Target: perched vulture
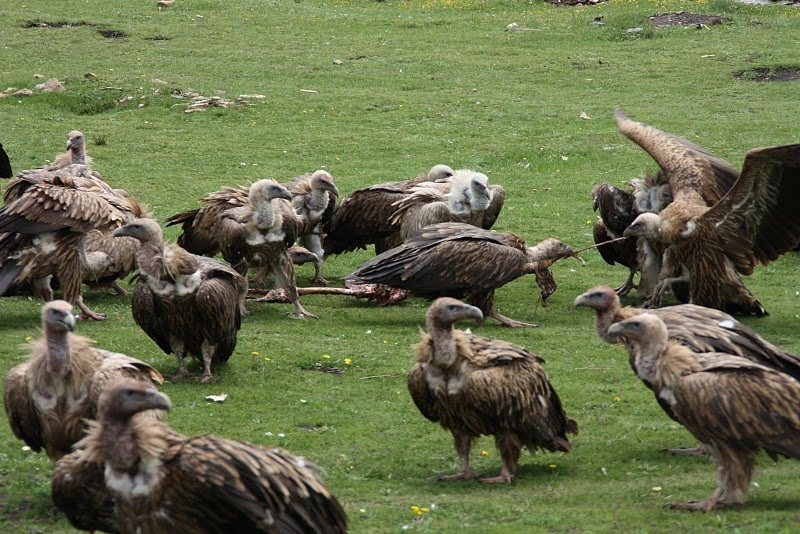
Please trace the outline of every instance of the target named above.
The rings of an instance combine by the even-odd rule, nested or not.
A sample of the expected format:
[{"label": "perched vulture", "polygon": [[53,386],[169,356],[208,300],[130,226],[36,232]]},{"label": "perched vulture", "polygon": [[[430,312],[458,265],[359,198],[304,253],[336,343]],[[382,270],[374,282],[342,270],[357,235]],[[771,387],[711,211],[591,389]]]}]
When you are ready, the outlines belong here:
[{"label": "perched vulture", "polygon": [[14,435],[37,452],[44,449],[49,458],[56,460],[71,451],[74,444],[83,437],[87,419],[95,419],[97,412],[97,402],[104,384],[115,378],[129,377],[159,384],[164,380],[158,371],[140,360],[121,354],[95,348],[92,340],[72,333],[76,324],[72,304],[57,300],[45,304],[42,310],[42,338],[31,343],[27,362],[18,365],[9,372],[4,383],[5,410]]},{"label": "perched vulture", "polygon": [[[619,343],[619,338],[609,334],[609,330],[613,324],[647,312],[660,318],[667,327],[669,339],[674,342],[686,346],[695,353],[720,352],[735,355],[782,372],[800,380],[800,358],[768,342],[752,329],[725,313],[715,309],[688,304],[648,310],[632,307],[621,308],[618,296],[613,289],[607,286],[597,286],[575,298],[575,307],[585,306],[596,310],[596,329],[600,338],[610,343]],[[671,406],[661,398],[655,384],[642,378],[646,386],[653,390],[660,405],[672,419],[677,420]],[[638,376],[642,377],[637,367],[636,355],[639,348],[627,339],[631,367]],[[695,449],[668,449],[672,453],[694,453]]]},{"label": "perched vulture", "polygon": [[184,360],[186,355],[191,355],[201,360],[204,368],[201,383],[214,380],[211,370],[212,364],[228,361],[235,347],[247,288],[247,280],[228,265],[214,259],[190,254],[178,245],[164,243],[161,227],[153,219],[137,219],[114,230],[114,237],[127,236],[141,241],[138,259],[140,277],[134,289],[132,308],[134,320],[166,354],[175,353],[180,367],[177,377],[191,377]]},{"label": "perched vulture", "polygon": [[[92,422],[90,432],[71,456],[72,462],[57,465],[52,488],[54,502],[59,506],[66,499],[74,501],[82,497],[92,503],[99,484],[104,485],[116,501],[116,512],[120,533],[186,532],[199,533],[241,532],[300,533],[343,533],[347,531],[345,511],[319,478],[312,464],[277,447],[266,447],[213,435],[183,436],[162,422],[143,421],[132,416],[145,410],[169,410],[170,400],[144,383],[132,380],[120,380],[106,388],[100,400],[100,412],[97,422]],[[75,484],[74,480],[85,480],[85,485]]]},{"label": "perched vulture", "polygon": [[413,180],[377,184],[354,192],[344,198],[336,208],[331,218],[323,226],[325,255],[338,254],[363,248],[370,244],[374,244],[376,253],[380,253],[400,244],[399,225],[390,221],[396,209],[394,204],[409,194],[412,188],[426,182],[447,182],[455,172],[447,165],[437,165]]},{"label": "perched vulture", "polygon": [[55,177],[48,181],[32,185],[24,190],[20,197],[0,209],[0,259],[0,295],[5,294],[12,285],[29,280],[40,290],[46,300],[53,299],[48,277],[55,274],[60,282],[64,299],[79,306],[83,312],[81,316],[101,320],[106,317],[91,310],[84,302],[80,292],[82,282],[111,282],[131,271],[131,243],[118,242],[110,249],[104,249],[103,244],[113,229],[137,217],[144,216],[144,207],[128,195],[92,178],[70,177]]},{"label": "perched vulture", "polygon": [[321,276],[321,268],[324,261],[323,234],[322,225],[332,217],[339,191],[335,184],[331,175],[326,170],[318,170],[313,173],[300,176],[282,185],[288,189],[292,196],[292,204],[297,214],[302,221],[302,228],[299,233],[300,244],[316,256],[315,267],[315,275],[312,281],[317,284],[327,285],[330,283]]},{"label": "perched vulture", "polygon": [[456,475],[442,476],[438,480],[470,480],[476,477],[469,467],[469,453],[472,440],[482,435],[493,435],[502,460],[502,469],[498,476],[478,479],[484,483],[511,482],[523,445],[533,454],[538,449],[567,452],[572,449],[565,433],[578,434],[577,424],[567,417],[542,365],[543,359],[512,343],[476,335],[453,328],[456,321],[467,319],[482,321],[481,309],[444,296],[436,300],[426,314],[427,333],[421,333],[421,340],[414,348],[417,361],[408,374],[408,388],[415,404],[424,416],[452,433],[456,450],[461,462],[461,471]]},{"label": "perched vulture", "polygon": [[671,508],[707,511],[744,503],[751,481],[756,455],[762,448],[775,462],[779,456],[800,459],[800,414],[797,409],[797,401],[800,397],[800,382],[781,372],[740,357],[722,352],[703,353],[670,341],[667,328],[658,316],[647,313],[613,324],[608,335],[623,337],[637,344],[636,365],[641,378],[655,384],[660,397],[667,402],[683,425],[699,440],[707,445],[717,469],[717,487],[709,497],[701,501],[671,504]]},{"label": "perched vulture", "polygon": [[600,218],[595,223],[593,228],[594,240],[603,259],[610,265],[618,263],[629,268],[629,275],[624,284],[616,289],[617,293],[621,296],[626,295],[631,289],[639,287],[634,283],[634,276],[640,270],[637,254],[636,239],[631,238],[613,243],[602,245],[607,242],[621,237],[626,228],[640,214],[635,205],[635,199],[632,191],[620,189],[609,183],[602,183],[595,186],[592,191],[593,207],[594,211],[599,211]]},{"label": "perched vulture", "polygon": [[13,171],[11,165],[10,160],[7,154],[3,148],[2,144],[0,144],[0,178],[13,178]]},{"label": "perched vulture", "polygon": [[800,244],[800,212],[795,203],[800,194],[800,144],[752,149],[747,153],[741,174],[725,194],[720,186],[715,193],[720,198],[716,202],[708,184],[720,183],[719,177],[728,174],[715,171],[721,161],[694,144],[651,127],[631,120],[618,110],[616,116],[620,131],[644,149],[657,163],[668,179],[674,200],[659,213],[642,213],[624,232],[624,236],[641,236],[668,246],[675,263],[685,267],[691,287],[689,299],[692,303],[734,313],[766,315],[767,311],[745,287],[739,274],[751,275],[759,262],[765,265]]},{"label": "perched vulture", "polygon": [[431,224],[450,222],[459,222],[468,223],[488,230],[492,227],[502,208],[505,197],[505,189],[499,185],[488,186],[488,177],[484,174],[469,170],[457,170],[447,183],[425,182],[413,187],[409,193],[394,203],[396,209],[391,218],[392,224],[399,225],[399,239],[389,238],[393,241],[402,242],[412,234]]},{"label": "perched vulture", "polygon": [[378,283],[409,290],[431,298],[445,296],[466,299],[480,309],[484,315],[498,320],[503,326],[516,327],[537,326],[510,319],[500,314],[493,306],[494,290],[526,274],[542,274],[554,260],[576,255],[571,247],[555,239],[547,239],[532,247],[527,247],[523,239],[511,233],[497,233],[463,223],[442,223],[428,226],[412,236],[399,246],[380,254],[362,265],[345,278],[349,281],[364,283]]},{"label": "perched vulture", "polygon": [[190,210],[167,219],[167,225],[181,223],[184,230],[177,243],[193,254],[212,256],[218,252],[244,277],[250,267],[260,269],[260,273],[254,281],[263,281],[266,272],[274,272],[276,289],[283,289],[295,308],[293,314],[298,317],[316,317],[304,309],[300,303],[296,287],[292,257],[289,251],[303,230],[304,222],[292,207],[292,194],[287,188],[273,180],[265,179],[246,186],[225,187],[202,200],[204,206],[198,210]]}]

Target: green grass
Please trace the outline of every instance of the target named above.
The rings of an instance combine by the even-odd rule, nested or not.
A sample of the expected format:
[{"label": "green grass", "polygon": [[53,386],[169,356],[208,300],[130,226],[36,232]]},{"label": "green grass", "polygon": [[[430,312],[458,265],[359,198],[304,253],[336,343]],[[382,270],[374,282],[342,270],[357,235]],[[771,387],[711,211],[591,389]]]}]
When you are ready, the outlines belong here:
[{"label": "green grass", "polygon": [[[0,98],[0,138],[17,170],[39,166],[62,150],[68,130],[84,131],[95,166],[113,186],[127,188],[160,219],[196,205],[197,199],[218,188],[268,176],[281,180],[322,167],[329,169],[343,194],[372,183],[411,177],[437,163],[480,170],[507,188],[508,200],[495,229],[515,232],[534,242],[553,235],[577,247],[591,244],[591,185],[605,180],[620,184],[655,166],[647,155],[617,133],[611,113],[619,105],[634,118],[692,140],[739,166],[750,147],[797,142],[797,83],[763,83],[733,78],[734,71],[795,66],[800,11],[791,8],[744,6],[731,2],[613,1],[593,7],[563,8],[536,1],[345,1],[179,0],[173,8],[158,10],[153,2],[99,2],[15,0],[0,4],[0,87],[33,88],[35,74],[61,79],[66,93]],[[570,260],[552,268],[559,287],[547,309],[537,307],[533,281],[523,278],[499,290],[495,301],[503,314],[541,324],[537,330],[506,330],[487,323],[479,333],[516,342],[541,355],[568,413],[581,426],[571,454],[524,455],[513,484],[488,488],[474,483],[438,483],[435,476],[458,469],[450,436],[416,412],[404,383],[427,303],[417,298],[387,309],[341,297],[303,298],[303,305],[320,320],[290,320],[287,305],[249,304],[235,353],[213,386],[182,382],[163,386],[176,406],[167,420],[187,435],[208,432],[263,444],[278,444],[315,461],[347,511],[353,532],[396,532],[404,527],[430,532],[571,531],[682,531],[719,528],[785,532],[797,528],[799,463],[760,458],[748,505],[740,509],[704,515],[663,510],[664,502],[703,498],[714,488],[714,470],[707,459],[665,457],[660,448],[692,444],[694,439],[660,412],[651,395],[631,373],[624,351],[596,339],[589,312],[572,310],[573,296],[598,283],[619,284],[627,274],[588,252],[585,268]],[[24,449],[5,425],[0,425],[0,529],[4,532],[69,532],[68,522],[48,505],[50,462]],[[800,354],[800,257],[791,253],[745,281],[772,315],[746,321],[766,337]],[[178,369],[133,323],[128,299],[93,292],[86,297],[92,308],[109,314],[108,322],[80,324],[79,331],[104,347],[140,357],[168,374]],[[25,337],[39,335],[39,302],[17,296],[0,300],[0,373],[21,361]],[[729,23],[700,30],[692,28],[645,29],[647,16],[680,10],[723,15]],[[186,114],[186,102],[171,94],[191,92],[235,100],[246,93],[266,96],[243,104]],[[472,458],[478,473],[496,473],[501,465],[490,438],[477,441]],[[329,259],[324,274],[336,281],[371,256],[365,252]],[[503,32],[511,21],[542,32]],[[299,284],[308,285],[312,272],[309,265],[298,270]],[[67,27],[22,27],[36,22],[71,22]],[[222,405],[205,401],[206,394],[228,393]],[[314,370],[317,364],[342,369],[341,376]],[[103,38],[98,30],[124,32],[124,39]],[[429,508],[417,518],[410,506]],[[601,15],[606,26],[590,24]]]}]

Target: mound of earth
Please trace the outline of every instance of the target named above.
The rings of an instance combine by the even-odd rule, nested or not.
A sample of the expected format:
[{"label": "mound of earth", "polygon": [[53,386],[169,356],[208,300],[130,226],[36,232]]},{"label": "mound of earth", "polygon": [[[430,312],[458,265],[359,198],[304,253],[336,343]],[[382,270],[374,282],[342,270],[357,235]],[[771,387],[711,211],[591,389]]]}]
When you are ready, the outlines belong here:
[{"label": "mound of earth", "polygon": [[723,18],[717,15],[689,13],[681,11],[674,13],[660,14],[649,17],[648,20],[655,30],[675,25],[686,26],[693,26],[700,27],[704,25],[709,26],[717,24],[722,24],[726,22]]},{"label": "mound of earth", "polygon": [[746,80],[770,82],[783,81],[793,81],[800,80],[800,68],[796,67],[757,67],[736,72],[732,75],[737,79],[742,79]]}]

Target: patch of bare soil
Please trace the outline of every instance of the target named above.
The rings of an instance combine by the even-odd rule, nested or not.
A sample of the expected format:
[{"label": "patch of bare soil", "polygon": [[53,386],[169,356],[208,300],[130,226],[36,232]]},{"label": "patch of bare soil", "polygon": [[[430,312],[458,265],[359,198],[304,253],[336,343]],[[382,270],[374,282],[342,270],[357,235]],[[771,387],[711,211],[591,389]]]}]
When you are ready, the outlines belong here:
[{"label": "patch of bare soil", "polygon": [[655,30],[676,25],[685,26],[694,26],[699,28],[705,26],[709,26],[717,24],[723,24],[727,21],[718,15],[691,13],[681,11],[674,13],[660,14],[648,17],[648,20]]},{"label": "patch of bare soil", "polygon": [[732,75],[737,79],[766,82],[780,82],[800,80],[800,67],[757,67],[736,72]]},{"label": "patch of bare soil", "polygon": [[105,38],[116,39],[128,37],[125,33],[121,31],[111,30],[98,30],[98,33]]},{"label": "patch of bare soil", "polygon": [[555,5],[575,6],[590,5],[595,5],[604,2],[608,0],[544,0],[549,3]]},{"label": "patch of bare soil", "polygon": [[68,27],[66,28],[85,26],[91,26],[88,23],[80,21],[74,21],[70,22],[66,21],[53,21],[33,20],[23,23],[21,27],[26,29],[33,28],[59,28]]}]

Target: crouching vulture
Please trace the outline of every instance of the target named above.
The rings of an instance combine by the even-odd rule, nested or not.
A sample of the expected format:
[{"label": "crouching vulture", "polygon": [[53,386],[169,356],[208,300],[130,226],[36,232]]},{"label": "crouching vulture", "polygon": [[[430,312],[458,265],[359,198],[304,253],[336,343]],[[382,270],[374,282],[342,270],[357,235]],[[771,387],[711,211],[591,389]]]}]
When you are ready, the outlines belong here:
[{"label": "crouching vulture", "polygon": [[508,327],[529,327],[537,325],[513,320],[500,314],[493,306],[494,290],[526,274],[536,274],[538,278],[549,274],[548,268],[555,260],[576,255],[571,247],[555,239],[547,239],[532,247],[527,247],[523,239],[513,234],[492,232],[464,223],[441,223],[428,226],[408,238],[402,245],[381,254],[360,266],[345,279],[361,283],[378,283],[409,290],[431,298],[445,296],[466,299],[481,310],[484,315],[493,318]]},{"label": "crouching vulture", "polygon": [[41,310],[43,337],[31,343],[27,362],[18,365],[9,371],[4,384],[5,411],[14,435],[25,442],[34,451],[44,450],[50,459],[55,460],[70,452],[73,445],[83,437],[87,420],[96,418],[98,399],[105,384],[115,378],[129,377],[147,381],[151,384],[163,383],[162,375],[148,364],[126,355],[96,348],[92,340],[73,333],[76,323],[72,305],[66,301],[56,300],[45,304]]},{"label": "crouching vulture", "polygon": [[[211,435],[182,436],[164,423],[143,421],[132,416],[145,410],[169,410],[170,400],[142,381],[121,380],[109,385],[101,396],[99,417],[71,457],[72,462],[58,464],[51,488],[56,505],[84,498],[91,502],[104,487],[115,501],[119,531],[123,533],[191,532],[196,533],[244,532],[299,533],[344,533],[347,529],[345,512],[317,474],[312,464],[277,447],[266,447]],[[76,486],[74,480],[84,480],[84,486]]]},{"label": "crouching vulture", "polygon": [[[596,313],[595,323],[598,336],[610,344],[624,341],[628,348],[631,368],[641,378],[637,365],[636,356],[639,349],[634,341],[610,335],[609,330],[613,324],[647,312],[659,317],[667,327],[669,339],[699,353],[720,352],[734,355],[777,370],[800,380],[800,358],[763,339],[756,331],[727,314],[718,310],[690,304],[679,305],[647,310],[630,306],[621,308],[619,298],[610,286],[597,286],[575,298],[575,308],[583,306],[594,309]],[[670,405],[661,398],[657,385],[642,378],[646,386],[654,391],[657,400],[668,416],[680,423]],[[692,454],[706,452],[702,446],[697,449],[668,449],[664,452],[680,454]]]},{"label": "crouching vulture", "polygon": [[721,352],[695,352],[690,348],[670,341],[667,327],[657,315],[647,313],[613,324],[608,335],[623,337],[637,344],[636,365],[640,377],[655,384],[660,397],[668,403],[684,426],[698,439],[707,445],[717,469],[717,487],[709,497],[699,502],[669,504],[671,508],[707,511],[743,503],[750,485],[757,453],[763,448],[774,461],[780,456],[800,459],[800,414],[797,409],[797,401],[800,397],[800,382],[779,371],[734,355]]},{"label": "crouching vulture", "polygon": [[421,333],[421,342],[414,346],[417,361],[408,374],[408,387],[414,402],[424,416],[452,432],[456,450],[461,462],[461,470],[458,474],[439,477],[439,480],[468,480],[476,478],[469,465],[469,453],[472,440],[481,435],[493,435],[502,459],[502,469],[498,476],[478,479],[484,483],[510,482],[524,444],[532,454],[538,449],[567,452],[572,449],[566,433],[578,434],[577,424],[566,416],[558,396],[542,366],[544,359],[512,343],[476,335],[453,328],[456,321],[468,319],[480,321],[484,318],[480,309],[445,296],[436,300],[426,314],[427,333]]},{"label": "crouching vulture", "polygon": [[177,377],[192,376],[183,360],[188,353],[202,361],[204,369],[201,382],[213,381],[211,365],[229,360],[235,347],[247,290],[247,280],[228,265],[214,259],[190,254],[178,245],[164,243],[162,229],[153,219],[136,219],[114,231],[114,237],[127,236],[138,239],[141,243],[138,259],[140,277],[134,289],[132,308],[134,320],[166,354],[175,353],[180,367]]}]

